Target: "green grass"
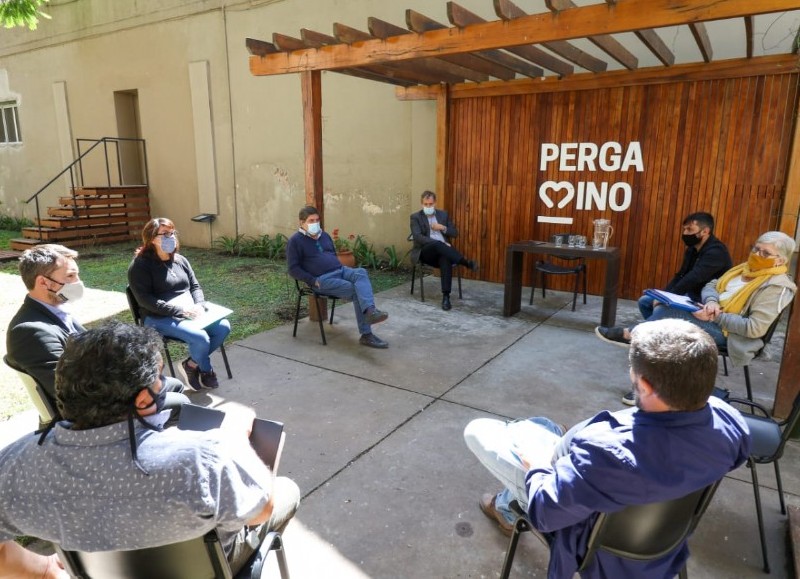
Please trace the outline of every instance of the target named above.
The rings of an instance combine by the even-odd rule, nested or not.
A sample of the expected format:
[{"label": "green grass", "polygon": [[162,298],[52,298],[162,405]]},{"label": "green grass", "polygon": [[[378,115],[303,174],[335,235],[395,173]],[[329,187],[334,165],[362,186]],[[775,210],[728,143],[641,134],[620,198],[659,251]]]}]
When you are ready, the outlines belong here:
[{"label": "green grass", "polygon": [[[230,317],[232,331],[229,340],[236,341],[270,329],[293,320],[296,297],[295,282],[286,274],[286,260],[270,260],[262,258],[237,257],[211,250],[183,247],[180,251],[190,262],[203,288],[206,299],[227,306],[235,311]],[[136,245],[132,242],[79,249],[80,276],[87,287],[111,291],[124,292],[127,284],[127,270]],[[403,284],[408,278],[408,272],[401,270],[388,271],[369,270],[375,293]],[[30,407],[25,397],[10,398],[0,388],[0,420]],[[8,248],[8,239],[19,236],[19,232],[0,230],[0,248]],[[172,343],[169,349],[174,360],[179,360],[186,355],[184,346]],[[18,273],[16,261],[0,263],[0,271],[13,274]],[[126,311],[115,318],[131,323],[132,316]],[[301,315],[307,315],[305,303]],[[103,322],[99,321],[88,325],[93,326]]]}]

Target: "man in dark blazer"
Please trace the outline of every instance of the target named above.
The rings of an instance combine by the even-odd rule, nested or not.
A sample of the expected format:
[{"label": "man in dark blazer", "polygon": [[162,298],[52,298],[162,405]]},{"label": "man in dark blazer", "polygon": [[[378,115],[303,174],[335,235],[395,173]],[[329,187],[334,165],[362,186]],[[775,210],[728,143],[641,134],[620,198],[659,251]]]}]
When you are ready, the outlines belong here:
[{"label": "man in dark blazer", "polygon": [[[82,297],[84,288],[76,261],[79,253],[64,246],[55,244],[45,244],[26,250],[19,260],[19,271],[28,292],[22,305],[10,322],[7,334],[7,349],[6,360],[8,365],[31,376],[41,386],[52,408],[56,410],[55,377],[55,368],[70,335],[84,332],[85,328],[62,307],[66,303],[73,303]],[[177,379],[167,378],[163,388],[168,392],[184,392],[184,385]],[[180,402],[185,400],[176,396],[175,401]]]},{"label": "man in dark blazer", "polygon": [[[45,244],[26,250],[19,261],[19,270],[28,292],[22,305],[9,324],[7,335],[7,361],[12,367],[33,377],[45,392],[52,407],[56,409],[55,382],[55,368],[70,334],[84,332],[85,328],[61,307],[65,302],[78,300],[83,289],[76,260],[79,253],[61,245]],[[74,290],[80,286],[79,292]]]},{"label": "man in dark blazer", "polygon": [[422,209],[410,215],[410,227],[414,245],[411,252],[412,264],[420,261],[425,264],[440,269],[440,275],[442,295],[442,309],[446,311],[451,309],[450,297],[453,265],[462,265],[476,272],[478,267],[475,261],[466,259],[462,254],[451,245],[451,240],[458,236],[458,230],[449,217],[446,211],[435,208],[436,196],[434,192],[426,191],[421,195]]}]

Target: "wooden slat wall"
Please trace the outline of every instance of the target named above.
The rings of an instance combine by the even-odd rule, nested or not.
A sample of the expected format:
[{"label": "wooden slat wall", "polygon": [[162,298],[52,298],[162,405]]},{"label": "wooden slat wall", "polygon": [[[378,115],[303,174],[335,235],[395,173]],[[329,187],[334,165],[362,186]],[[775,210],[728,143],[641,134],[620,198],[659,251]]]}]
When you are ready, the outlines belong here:
[{"label": "wooden slat wall", "polygon": [[[505,248],[511,241],[548,238],[551,234],[570,231],[591,236],[594,218],[610,218],[615,231],[611,244],[622,248],[621,297],[635,300],[646,287],[663,287],[679,267],[684,247],[680,240],[680,222],[685,215],[695,211],[710,211],[717,220],[716,234],[728,245],[735,263],[745,260],[750,246],[760,233],[777,228],[798,93],[798,74],[782,74],[732,79],[688,82],[568,92],[455,99],[450,102],[447,205],[460,229],[459,248],[481,262],[480,278],[495,282],[504,281]],[[546,172],[539,171],[540,143],[593,142],[599,146],[608,141],[641,142],[645,172],[559,172],[557,163],[550,163]],[[574,202],[563,209],[547,209],[538,196],[539,185],[546,180],[561,181],[627,182],[633,186],[633,201],[625,212],[575,210]],[[602,293],[602,267],[589,263],[589,293]],[[575,217],[573,226],[536,223],[538,214]],[[530,280],[531,258],[526,265],[525,280]]]}]

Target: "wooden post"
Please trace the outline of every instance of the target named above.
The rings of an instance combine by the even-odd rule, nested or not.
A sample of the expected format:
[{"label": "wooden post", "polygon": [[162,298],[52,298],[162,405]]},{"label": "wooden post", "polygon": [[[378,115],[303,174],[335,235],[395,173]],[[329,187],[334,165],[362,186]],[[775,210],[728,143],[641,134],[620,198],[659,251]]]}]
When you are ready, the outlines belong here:
[{"label": "wooden post", "polygon": [[449,104],[449,85],[443,84],[438,86],[437,103],[437,132],[436,155],[436,186],[437,202],[442,207],[447,207],[446,201],[448,196],[448,192],[446,188],[448,173],[448,158]]},{"label": "wooden post", "polygon": [[321,100],[321,71],[306,71],[300,73],[303,107],[305,170],[305,182],[306,204],[315,207],[319,212],[320,220],[324,222],[323,187],[322,141]]},{"label": "wooden post", "polygon": [[[800,390],[800,382],[797,378],[800,374],[800,314],[796,305],[797,296],[791,307],[774,401],[773,414],[778,417],[786,417],[791,411],[794,399]],[[786,183],[779,227],[782,232],[794,237],[796,233],[800,203],[800,123],[797,118],[800,113],[800,98],[796,105],[794,132],[791,151],[789,157]],[[796,271],[794,280],[796,285],[800,279]]]}]

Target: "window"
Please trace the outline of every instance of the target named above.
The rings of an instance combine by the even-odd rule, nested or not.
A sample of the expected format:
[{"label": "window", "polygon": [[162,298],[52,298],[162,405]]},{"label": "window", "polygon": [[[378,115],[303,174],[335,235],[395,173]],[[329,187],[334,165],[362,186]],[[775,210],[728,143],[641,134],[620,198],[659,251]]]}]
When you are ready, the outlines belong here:
[{"label": "window", "polygon": [[0,145],[4,144],[21,143],[22,139],[21,130],[19,120],[17,103],[13,101],[9,102],[0,102]]}]

